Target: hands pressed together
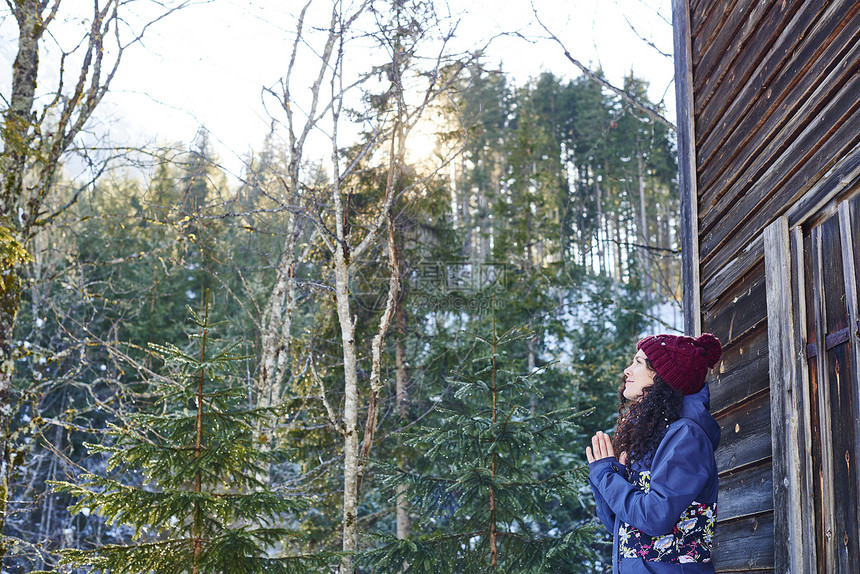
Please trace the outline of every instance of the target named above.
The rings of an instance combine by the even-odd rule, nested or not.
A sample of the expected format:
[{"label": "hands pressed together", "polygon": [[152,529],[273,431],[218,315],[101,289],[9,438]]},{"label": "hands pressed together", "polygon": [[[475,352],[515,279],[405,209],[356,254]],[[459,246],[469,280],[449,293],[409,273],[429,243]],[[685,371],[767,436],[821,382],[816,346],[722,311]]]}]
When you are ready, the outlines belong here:
[{"label": "hands pressed together", "polygon": [[[586,448],[587,463],[591,463],[606,458],[614,458],[615,455],[610,437],[604,433],[599,431],[591,438],[592,446]],[[618,458],[618,462],[623,465],[627,462],[627,452],[622,452]]]}]

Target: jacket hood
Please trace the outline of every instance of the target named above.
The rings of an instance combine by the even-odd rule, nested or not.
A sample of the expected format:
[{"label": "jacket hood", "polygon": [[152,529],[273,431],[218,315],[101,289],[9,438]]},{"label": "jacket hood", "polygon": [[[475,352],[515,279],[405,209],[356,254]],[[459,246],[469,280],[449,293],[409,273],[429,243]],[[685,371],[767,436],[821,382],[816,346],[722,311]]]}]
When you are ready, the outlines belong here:
[{"label": "jacket hood", "polygon": [[709,383],[705,383],[703,387],[699,392],[685,396],[681,412],[681,417],[692,420],[702,428],[712,443],[714,450],[716,450],[720,440],[721,430],[718,424],[709,411],[710,403]]}]

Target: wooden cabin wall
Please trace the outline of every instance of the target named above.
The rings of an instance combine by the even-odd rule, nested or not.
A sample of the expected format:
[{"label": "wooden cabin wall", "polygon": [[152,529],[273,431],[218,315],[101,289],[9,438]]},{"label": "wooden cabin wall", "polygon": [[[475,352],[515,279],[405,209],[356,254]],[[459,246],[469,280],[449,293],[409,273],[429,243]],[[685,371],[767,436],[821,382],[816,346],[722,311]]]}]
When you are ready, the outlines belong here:
[{"label": "wooden cabin wall", "polygon": [[773,494],[771,442],[768,348],[764,262],[760,260],[705,311],[702,321],[704,331],[713,333],[724,343],[724,353],[716,374],[711,380],[712,411],[721,428],[721,443],[716,455],[720,479],[717,527],[713,550],[715,566],[722,572],[772,571],[774,564]]},{"label": "wooden cabin wall", "polygon": [[853,0],[815,1],[779,0],[690,0],[689,7],[697,206],[697,229],[702,331],[715,333],[724,344],[724,357],[711,384],[712,410],[723,431],[717,458],[721,481],[714,559],[718,572],[772,572],[774,568],[774,540],[767,311],[762,233],[767,226],[850,159],[860,157],[860,2]]}]

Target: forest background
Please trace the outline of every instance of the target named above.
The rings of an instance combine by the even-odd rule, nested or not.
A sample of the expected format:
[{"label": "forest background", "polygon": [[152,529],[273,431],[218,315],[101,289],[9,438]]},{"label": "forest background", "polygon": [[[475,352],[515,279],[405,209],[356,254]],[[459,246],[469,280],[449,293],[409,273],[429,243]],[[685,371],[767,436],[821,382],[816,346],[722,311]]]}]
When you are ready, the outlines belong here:
[{"label": "forest background", "polygon": [[[57,1],[20,0],[6,5],[19,30],[10,90],[3,94],[0,337],[0,396],[4,449],[1,497],[3,571],[216,572],[595,572],[609,568],[609,537],[595,526],[581,453],[587,436],[613,427],[620,374],[639,336],[651,330],[681,330],[676,148],[664,102],[649,100],[648,81],[631,71],[618,86],[565,52],[563,41],[551,35],[547,45],[566,55],[570,68],[558,75],[545,71],[518,83],[486,56],[495,37],[477,46],[464,43],[450,7],[428,0],[312,2],[296,7],[281,80],[261,90],[272,129],[237,171],[225,171],[204,125],[187,144],[123,145],[106,138],[98,111],[123,57],[187,3],[99,1],[64,20]],[[545,38],[553,32],[536,9],[533,23]]]}]

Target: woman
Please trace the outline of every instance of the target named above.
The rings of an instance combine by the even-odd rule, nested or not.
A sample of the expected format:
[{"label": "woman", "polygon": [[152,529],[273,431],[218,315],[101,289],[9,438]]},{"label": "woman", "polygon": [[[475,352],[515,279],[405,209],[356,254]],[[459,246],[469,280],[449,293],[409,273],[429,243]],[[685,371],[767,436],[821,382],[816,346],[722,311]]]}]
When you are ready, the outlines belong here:
[{"label": "woman", "polygon": [[705,379],[708,369],[714,366],[722,354],[720,342],[713,335],[705,334],[696,338],[663,334],[644,338],[637,345],[637,352],[631,364],[624,371],[616,433],[612,440],[604,433],[598,431],[585,451],[591,472],[589,478],[595,498],[598,517],[613,534],[613,573],[620,574],[641,572],[664,573],[714,573],[710,552],[716,516],[718,482],[714,451],[719,443],[720,429],[708,410],[709,394]]}]

